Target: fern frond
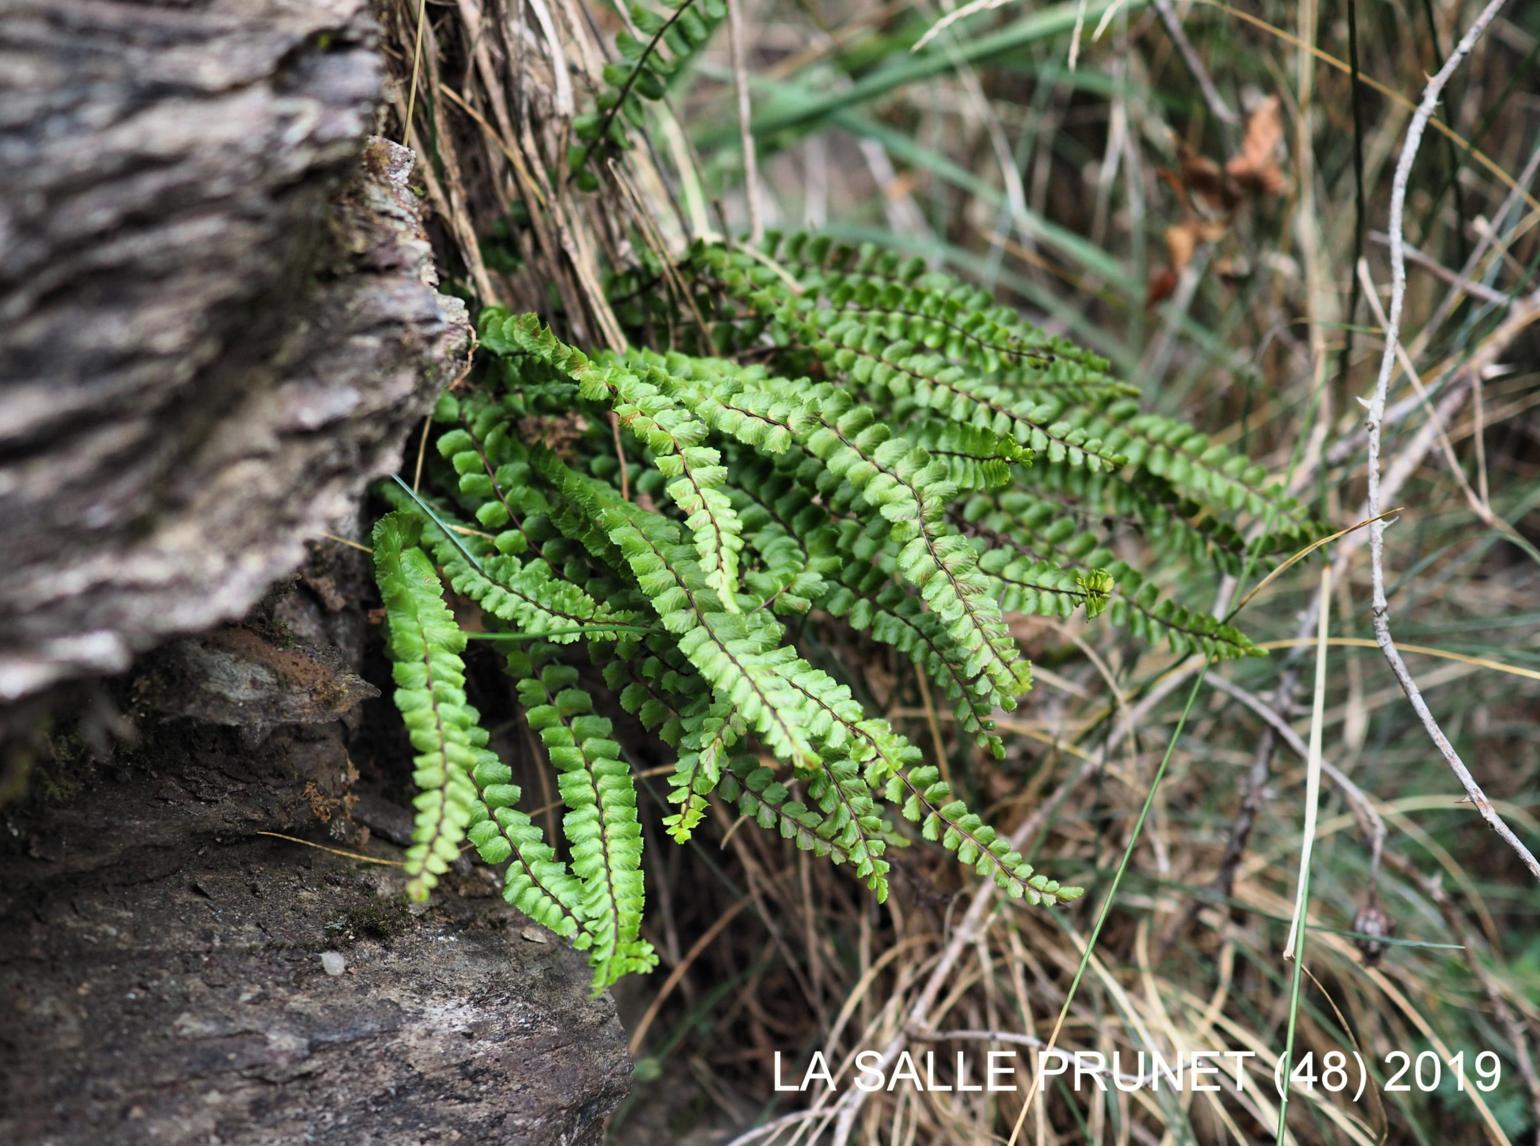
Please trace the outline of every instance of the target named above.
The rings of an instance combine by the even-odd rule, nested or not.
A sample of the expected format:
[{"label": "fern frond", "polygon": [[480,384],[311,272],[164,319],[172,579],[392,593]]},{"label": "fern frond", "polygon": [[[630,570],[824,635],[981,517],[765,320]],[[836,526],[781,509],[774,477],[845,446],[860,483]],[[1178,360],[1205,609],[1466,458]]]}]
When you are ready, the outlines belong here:
[{"label": "fern frond", "polygon": [[800,849],[821,857],[827,856],[836,864],[853,864],[852,857],[836,838],[837,829],[820,811],[795,798],[791,788],[777,780],[773,770],[763,766],[754,756],[740,755],[732,759],[724,770],[717,790],[723,798],[736,804],[741,813],[766,830],[775,831]]},{"label": "fern frond", "polygon": [[[904,589],[897,565],[899,548],[886,521],[879,517],[866,524],[846,519],[836,525],[801,483],[755,459],[737,457],[733,465],[742,474],[745,488],[755,490],[746,519],[765,520],[765,530],[799,551],[786,559],[786,566],[811,593],[807,601],[913,658],[953,705],[965,729],[998,755],[1004,749],[991,733],[993,709],[1014,705],[1017,674],[1010,677],[1011,690],[999,690],[990,675],[968,667],[975,656],[969,644],[957,641],[940,615]],[[779,596],[765,599],[775,605]],[[799,545],[792,537],[806,539]]]},{"label": "fern frond", "polygon": [[884,391],[896,400],[912,400],[918,407],[963,424],[984,428],[998,435],[1013,437],[1022,447],[1055,462],[1096,469],[1121,467],[1125,461],[1115,448],[1082,426],[1055,400],[1032,402],[1014,396],[1002,385],[979,378],[964,367],[953,365],[936,355],[917,352],[906,342],[884,344],[858,323],[848,320],[816,334],[813,350],[830,367],[845,374],[866,392]]},{"label": "fern frond", "polygon": [[1179,656],[1197,652],[1220,660],[1259,654],[1258,648],[1235,627],[1162,598],[1158,589],[1131,566],[1117,558],[1093,535],[1078,531],[1074,521],[1063,516],[1061,507],[1013,489],[995,497],[976,495],[963,506],[959,519],[981,550],[1016,556],[988,557],[1006,592],[1039,591],[1040,583],[1011,585],[1011,579],[1045,568],[1073,566],[1103,574],[1096,587],[1104,591],[1106,616],[1115,624],[1127,628],[1146,641],[1164,640]]},{"label": "fern frond", "polygon": [[466,702],[462,653],[466,640],[444,601],[438,575],[422,550],[411,544],[399,518],[392,514],[379,519],[372,536],[376,576],[384,603],[387,629],[387,648],[393,664],[394,698],[415,751],[413,779],[418,789],[413,836],[405,858],[408,896],[422,902],[458,855],[459,846],[481,807],[470,771],[479,761],[486,734],[479,729],[479,714]]},{"label": "fern frond", "polygon": [[735,502],[745,526],[745,533],[760,567],[746,571],[744,582],[760,607],[769,607],[779,615],[803,616],[829,593],[829,584],[826,578],[834,559],[820,546],[821,538],[808,538],[780,519],[761,501],[741,489],[735,491]]},{"label": "fern frond", "polygon": [[679,811],[664,818],[663,824],[675,842],[686,843],[707,812],[706,800],[719,784],[724,756],[744,737],[744,727],[729,705],[719,701],[684,718],[685,733],[681,741],[681,754],[669,779],[669,801],[679,806]]},{"label": "fern frond", "polygon": [[802,613],[814,605],[912,658],[953,706],[964,729],[999,757],[1004,747],[992,733],[994,708],[1012,703],[1012,697],[997,691],[986,674],[968,674],[969,651],[955,641],[940,618],[902,586],[896,567],[896,547],[891,543],[886,523],[880,519],[864,525],[848,519],[835,525],[799,484],[755,459],[736,458],[734,466],[753,495],[740,491],[745,522],[755,522],[754,543],[779,560],[774,581],[768,581],[759,599],[774,609],[791,599],[788,611]]},{"label": "fern frond", "polygon": [[988,675],[970,672],[971,650],[956,640],[939,617],[904,589],[896,576],[896,558],[889,547],[873,538],[874,528],[849,521],[840,524],[836,538],[837,551],[845,558],[838,566],[836,589],[819,604],[831,615],[845,620],[854,630],[869,631],[873,638],[910,656],[949,701],[964,730],[997,757],[1003,756],[1003,746],[993,732],[993,710],[1013,704],[1014,698],[996,689]]},{"label": "fern frond", "polygon": [[1054,562],[1035,560],[1015,554],[1008,550],[981,548],[980,568],[999,585],[1002,608],[1012,612],[1031,615],[1067,617],[1083,606],[1088,618],[1095,618],[1106,608],[1117,583],[1107,569],[1078,570],[1065,568]]},{"label": "fern frond", "polygon": [[1055,395],[1092,404],[1137,394],[1137,390],[1109,376],[1106,361],[1034,327],[976,287],[925,267],[922,261],[877,256],[856,262],[865,269],[839,270],[832,246],[818,259],[803,258],[804,244],[771,236],[766,254],[787,266],[803,289],[803,299],[816,300],[823,309],[809,315],[811,325],[824,329],[844,319],[854,319],[882,333],[891,342],[904,341],[996,381],[1018,394]]},{"label": "fern frond", "polygon": [[540,456],[542,474],[570,500],[604,524],[665,628],[676,637],[679,649],[719,695],[730,700],[747,725],[763,736],[777,755],[798,766],[812,769],[819,764],[818,732],[796,721],[797,700],[789,691],[782,673],[798,659],[794,651],[780,644],[781,627],[761,611],[730,615],[707,585],[691,551],[681,545],[673,522],[623,501],[611,488],[575,473],[548,454]]},{"label": "fern frond", "polygon": [[461,505],[472,514],[481,530],[494,531],[493,546],[498,552],[517,555],[536,547],[544,534],[535,524],[548,507],[524,479],[528,471],[519,453],[510,448],[507,415],[496,403],[460,403],[461,425],[438,438],[437,452],[449,462],[458,478],[454,489]]},{"label": "fern frond", "polygon": [[819,830],[853,867],[855,872],[874,892],[878,903],[886,902],[888,892],[887,874],[891,866],[883,857],[887,844],[884,826],[870,787],[858,766],[851,760],[836,757],[829,760],[825,769],[807,779],[807,794],[823,814],[824,820]]},{"label": "fern frond", "polygon": [[817,403],[818,426],[805,446],[833,474],[854,486],[870,506],[889,522],[891,538],[900,546],[895,563],[900,576],[916,587],[927,606],[945,622],[950,637],[970,652],[968,675],[985,674],[1010,707],[1030,682],[1030,674],[978,569],[976,551],[945,523],[945,509],[957,492],[948,480],[945,466],[933,460],[925,450],[890,432],[868,407],[859,405],[828,385],[809,388],[810,400]]},{"label": "fern frond", "polygon": [[901,807],[905,818],[920,825],[923,836],[956,854],[959,861],[990,877],[1010,898],[1021,898],[1034,905],[1044,902],[1069,902],[1084,895],[1081,887],[1066,887],[1038,872],[1009,843],[958,800],[935,766],[921,765],[895,772],[887,781],[887,799]]},{"label": "fern frond", "polygon": [[1174,489],[1197,494],[1213,507],[1234,512],[1247,512],[1268,520],[1302,524],[1308,521],[1308,512],[1277,483],[1267,484],[1267,469],[1215,443],[1192,426],[1152,413],[1141,413],[1136,403],[1125,399],[1099,411],[1085,413],[1080,423],[1089,431],[1104,433],[1110,445],[1124,454],[1130,467],[1167,481]]},{"label": "fern frond", "polygon": [[1014,465],[1030,463],[1034,454],[1014,440],[974,426],[947,422],[924,422],[908,432],[907,436],[930,454],[946,463],[949,481],[959,490],[983,490],[999,488],[1011,483],[1015,475]]},{"label": "fern frond", "polygon": [[[703,573],[728,612],[737,612],[738,557],[742,547],[741,527],[728,496],[721,490],[727,476],[717,449],[704,445],[707,427],[652,381],[633,372],[623,360],[595,361],[559,340],[533,314],[511,315],[493,309],[484,312],[480,324],[484,343],[496,351],[525,353],[574,379],[581,397],[609,405],[623,426],[649,447],[658,470],[669,480],[665,490],[685,514],[685,523],[693,535]],[[654,375],[656,368],[643,360],[639,364],[644,372]]]},{"label": "fern frond", "polygon": [[641,127],[644,118],[636,97],[656,102],[666,96],[669,80],[695,55],[699,53],[726,16],[726,0],[664,0],[658,9],[641,0],[634,0],[627,7],[632,25],[644,40],[623,31],[615,40],[619,61],[605,65],[603,76],[607,88],[599,93],[595,112],[575,117],[572,128],[579,143],[574,144],[570,163],[578,183],[586,190],[596,190],[599,183],[588,168],[589,159],[600,146],[630,147],[626,126]]},{"label": "fern frond", "polygon": [[676,843],[685,843],[704,817],[709,797],[720,779],[724,754],[745,737],[745,726],[729,704],[712,700],[703,680],[685,664],[682,669],[667,665],[671,652],[654,639],[655,654],[630,653],[611,660],[605,667],[606,683],[615,691],[621,704],[667,743],[681,750],[669,780],[669,800],[680,809],[662,821]]},{"label": "fern frond", "polygon": [[644,727],[670,746],[678,747],[686,733],[698,724],[709,701],[707,686],[688,664],[677,666],[670,662],[673,658],[660,654],[666,649],[678,653],[661,640],[648,640],[645,645],[633,639],[626,639],[606,651],[602,645],[593,650],[595,659],[604,659],[602,670],[606,684],[625,710],[638,718]]},{"label": "fern frond", "polygon": [[[674,372],[674,383],[713,426],[767,452],[785,451],[794,442],[821,465],[830,478],[845,485],[888,522],[890,535],[899,547],[894,565],[899,575],[916,587],[929,608],[943,620],[952,639],[968,650],[968,677],[984,674],[1007,708],[1030,683],[1029,669],[1017,651],[997,606],[988,596],[972,548],[945,523],[945,506],[957,494],[946,465],[878,421],[873,411],[829,384],[779,383],[746,373],[714,395],[687,385],[682,371]],[[1005,442],[986,447],[987,433],[961,431],[948,439],[980,451],[992,448],[1001,460],[1021,457],[1020,449]]]},{"label": "fern frond", "polygon": [[635,786],[608,719],[595,713],[591,696],[578,686],[578,673],[569,666],[551,663],[538,667],[523,650],[509,654],[508,662],[529,727],[539,736],[558,775],[558,789],[568,810],[562,824],[571,849],[572,869],[583,886],[578,908],[583,930],[576,946],[589,950],[596,993],[631,971],[646,971],[656,965],[656,955],[640,933],[645,894],[641,862],[643,842],[637,815]]},{"label": "fern frond", "polygon": [[466,836],[489,865],[509,864],[504,874],[504,898],[536,922],[565,938],[578,935],[581,887],[566,865],[560,861],[530,817],[516,806],[522,792],[512,779],[512,770],[489,751],[482,750],[470,774],[487,816],[471,826]]},{"label": "fern frond", "polygon": [[1163,480],[1146,473],[1098,473],[1045,463],[1034,470],[1031,491],[1039,499],[1059,503],[1065,517],[1075,517],[1082,529],[1105,528],[1109,520],[1137,531],[1158,551],[1214,565],[1225,572],[1239,572],[1249,547],[1245,537],[1228,521],[1219,517]]},{"label": "fern frond", "polygon": [[[836,622],[912,660],[977,744],[1003,754],[993,721],[1030,683],[1005,614],[1104,615],[1143,638],[1216,659],[1258,651],[1234,628],[1175,602],[1111,548],[1109,529],[1131,530],[1162,552],[1225,569],[1305,545],[1317,524],[1258,468],[1188,426],[1140,411],[1102,359],[1043,332],[977,288],[886,250],[796,235],[770,237],[761,250],[701,242],[673,267],[648,252],[620,271],[610,300],[627,336],[654,348],[584,354],[534,317],[489,309],[479,324],[492,364],[435,407],[440,457],[427,466],[427,492],[400,495],[379,551],[399,694],[421,756],[415,894],[424,894],[466,833],[487,862],[507,863],[506,897],[591,953],[596,989],[656,960],[641,935],[641,835],[633,781],[608,720],[549,641],[584,645],[614,701],[674,753],[663,826],[678,843],[691,839],[718,795],[800,847],[849,865],[881,900],[887,893],[888,851],[918,829],[1016,898],[1034,903],[1072,900],[1080,893],[1043,876],[973,812],[911,742],[816,663],[820,627]],[[464,697],[464,641],[441,597],[435,560],[458,597],[533,644],[507,659],[524,709],[560,776],[570,868],[541,837]],[[596,114],[577,123],[577,179],[591,185],[590,157],[615,150],[726,11],[720,0],[673,0],[664,8],[636,6]]]}]

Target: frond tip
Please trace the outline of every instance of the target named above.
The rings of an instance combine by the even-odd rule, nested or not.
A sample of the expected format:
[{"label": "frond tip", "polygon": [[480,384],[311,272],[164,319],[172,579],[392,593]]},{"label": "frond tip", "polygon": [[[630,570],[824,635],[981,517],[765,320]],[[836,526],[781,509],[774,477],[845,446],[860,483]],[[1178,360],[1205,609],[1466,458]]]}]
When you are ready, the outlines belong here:
[{"label": "frond tip", "polygon": [[486,742],[477,711],[466,702],[463,651],[467,640],[444,601],[437,573],[422,549],[406,544],[401,520],[393,513],[381,519],[373,529],[373,545],[376,574],[384,602],[389,653],[393,663],[394,697],[415,753],[413,779],[419,791],[412,840],[405,857],[408,896],[423,902],[458,854],[459,846],[481,807],[471,773]]},{"label": "frond tip", "polygon": [[640,938],[644,893],[641,863],[643,843],[637,815],[635,786],[608,719],[595,713],[591,696],[578,685],[578,673],[568,665],[546,664],[537,671],[529,656],[519,651],[508,656],[508,671],[517,681],[518,695],[530,728],[539,736],[558,775],[558,789],[568,810],[562,824],[571,852],[573,870],[583,886],[579,909],[582,931],[575,946],[590,951],[596,992],[610,985],[629,972],[650,970],[657,962],[651,945]]},{"label": "frond tip", "polygon": [[578,141],[572,148],[571,165],[578,183],[586,190],[597,190],[598,182],[589,167],[589,160],[600,147],[629,148],[628,129],[642,126],[643,116],[638,98],[656,102],[666,96],[669,80],[702,50],[727,14],[727,0],[664,0],[656,8],[640,0],[635,0],[627,6],[630,19],[640,37],[623,32],[616,38],[617,61],[606,65],[603,71],[605,86],[598,95],[595,111],[574,118],[572,127]]}]

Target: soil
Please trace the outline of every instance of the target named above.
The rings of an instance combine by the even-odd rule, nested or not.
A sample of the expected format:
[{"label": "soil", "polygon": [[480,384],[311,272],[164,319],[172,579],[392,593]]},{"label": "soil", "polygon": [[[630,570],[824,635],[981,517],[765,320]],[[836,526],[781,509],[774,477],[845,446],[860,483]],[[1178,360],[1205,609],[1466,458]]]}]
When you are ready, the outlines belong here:
[{"label": "soil", "polygon": [[[27,799],[0,812],[0,1141],[24,1143],[183,1142],[391,1142],[594,1143],[630,1083],[624,1036],[609,995],[591,999],[584,959],[500,901],[493,873],[464,864],[421,912],[407,907],[397,860],[411,820],[398,787],[376,771],[374,756],[390,757],[389,702],[346,668],[367,643],[356,566],[333,571],[350,609],[334,614],[304,576],[272,599],[247,625],[172,645],[110,688],[76,686],[71,703],[55,702],[46,748],[27,779]],[[217,655],[219,670],[202,676],[184,671]],[[193,709],[210,712],[214,722],[176,715]]]}]

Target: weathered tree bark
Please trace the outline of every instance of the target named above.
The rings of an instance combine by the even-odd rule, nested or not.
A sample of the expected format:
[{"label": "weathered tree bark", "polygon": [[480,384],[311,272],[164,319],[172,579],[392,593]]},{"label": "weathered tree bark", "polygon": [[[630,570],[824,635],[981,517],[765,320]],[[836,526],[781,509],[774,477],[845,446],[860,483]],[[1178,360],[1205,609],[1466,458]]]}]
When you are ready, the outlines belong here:
[{"label": "weathered tree bark", "polygon": [[431,256],[407,181],[411,154],[380,141],[366,148],[383,79],[366,0],[180,0],[141,4],[100,0],[0,0],[0,539],[0,700],[22,696],[67,676],[120,670],[155,641],[239,616],[302,557],[302,544],[345,513],[365,482],[396,466],[407,428],[464,362],[471,341],[463,304],[435,292]]}]

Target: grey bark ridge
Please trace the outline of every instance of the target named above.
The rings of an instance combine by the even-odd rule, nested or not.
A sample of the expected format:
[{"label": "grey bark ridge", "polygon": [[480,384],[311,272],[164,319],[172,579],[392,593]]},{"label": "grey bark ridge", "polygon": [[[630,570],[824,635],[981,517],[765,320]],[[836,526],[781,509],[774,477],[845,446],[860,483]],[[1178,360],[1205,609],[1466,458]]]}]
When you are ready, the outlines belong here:
[{"label": "grey bark ridge", "polygon": [[365,145],[382,87],[382,68],[366,0],[188,0],[130,4],[75,0],[0,0],[0,498],[0,704],[76,675],[116,672],[157,641],[238,617],[303,557],[303,543],[346,514],[367,482],[395,468],[409,428],[464,365],[472,339],[463,303],[440,293],[409,178],[411,154],[380,140]]}]

